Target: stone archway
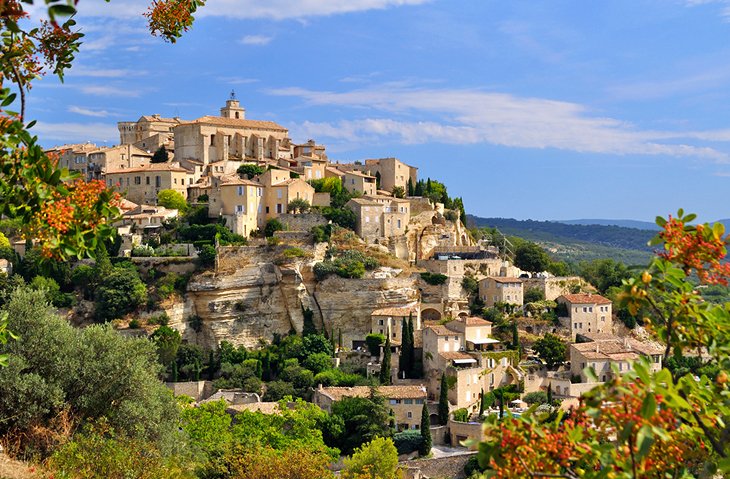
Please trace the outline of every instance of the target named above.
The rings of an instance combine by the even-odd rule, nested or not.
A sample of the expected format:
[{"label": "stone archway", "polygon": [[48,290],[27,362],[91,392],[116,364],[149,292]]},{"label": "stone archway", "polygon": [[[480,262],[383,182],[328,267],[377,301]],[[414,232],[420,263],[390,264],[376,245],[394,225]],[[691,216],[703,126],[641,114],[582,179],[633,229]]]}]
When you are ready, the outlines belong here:
[{"label": "stone archway", "polygon": [[441,320],[442,315],[439,311],[433,308],[427,308],[421,311],[421,319],[424,321],[437,321]]},{"label": "stone archway", "polygon": [[437,414],[430,414],[429,419],[431,425],[433,426],[437,425],[441,425],[439,419],[439,415]]}]

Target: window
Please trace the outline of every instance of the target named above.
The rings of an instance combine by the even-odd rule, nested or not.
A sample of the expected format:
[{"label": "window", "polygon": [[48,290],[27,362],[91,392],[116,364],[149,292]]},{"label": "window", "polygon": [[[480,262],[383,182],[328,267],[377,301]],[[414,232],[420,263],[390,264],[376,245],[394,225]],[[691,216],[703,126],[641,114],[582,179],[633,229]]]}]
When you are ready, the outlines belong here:
[{"label": "window", "polygon": [[471,393],[470,391],[466,391],[465,395],[466,401],[470,401],[471,399]]},{"label": "window", "polygon": [[401,228],[401,221],[399,218],[397,221],[397,227],[400,228]]},{"label": "window", "polygon": [[277,203],[276,208],[278,214],[281,214],[283,210],[282,205],[281,203]]},{"label": "window", "polygon": [[158,174],[155,178],[155,185],[158,189],[161,185],[161,178]]},{"label": "window", "polygon": [[134,184],[137,185],[141,185],[141,178],[140,176],[136,176],[134,179]]},{"label": "window", "polygon": [[266,214],[269,214],[270,213],[270,209],[269,206],[266,206]]},{"label": "window", "polygon": [[277,189],[277,199],[281,199],[282,197],[282,189]]},{"label": "window", "polygon": [[215,142],[215,138],[216,136],[214,133],[212,136],[211,134],[210,141],[210,146],[214,146]]},{"label": "window", "polygon": [[257,191],[257,196],[260,197],[262,196],[262,188],[258,188]]},{"label": "window", "polygon": [[237,205],[236,206],[236,212],[239,213],[245,213],[245,205],[239,205],[241,204]]},{"label": "window", "polygon": [[423,399],[416,399],[415,402],[415,404],[422,405],[424,401]]},{"label": "window", "polygon": [[384,320],[380,319],[382,320],[378,320],[378,324],[382,326],[383,324],[384,326]]},{"label": "window", "polygon": [[411,419],[413,416],[412,417],[412,413],[413,412],[409,411],[407,413],[407,418]]},{"label": "window", "polygon": [[589,307],[588,309],[590,310],[588,311],[592,313],[593,311],[593,307]]},{"label": "window", "polygon": [[404,399],[404,404],[413,404],[413,399]]},{"label": "window", "polygon": [[355,180],[353,179],[351,179],[351,184],[354,185],[355,184]]},{"label": "window", "polygon": [[245,190],[243,186],[238,186],[237,190],[238,194],[238,196],[243,196]]},{"label": "window", "polygon": [[365,217],[365,222],[368,223],[370,222],[370,217],[368,216]]}]

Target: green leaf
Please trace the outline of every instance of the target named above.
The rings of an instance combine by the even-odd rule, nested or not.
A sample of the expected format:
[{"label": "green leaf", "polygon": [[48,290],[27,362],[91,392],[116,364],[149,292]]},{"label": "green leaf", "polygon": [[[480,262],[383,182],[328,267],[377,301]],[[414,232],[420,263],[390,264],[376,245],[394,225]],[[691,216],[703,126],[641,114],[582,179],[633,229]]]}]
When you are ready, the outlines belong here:
[{"label": "green leaf", "polygon": [[684,221],[685,222],[690,222],[696,219],[697,215],[692,213],[693,214],[689,214],[683,219]]},{"label": "green leaf", "polygon": [[636,441],[638,450],[637,453],[637,458],[643,458],[648,454],[650,449],[654,442],[654,439],[652,431],[651,426],[647,425],[643,425],[640,429],[637,435]]},{"label": "green leaf", "polygon": [[663,228],[667,223],[667,220],[664,218],[660,216],[657,216],[655,220],[655,221],[658,226]]},{"label": "green leaf", "polygon": [[656,400],[653,393],[649,392],[643,401],[641,409],[641,414],[644,419],[650,419],[656,413],[657,405]]}]

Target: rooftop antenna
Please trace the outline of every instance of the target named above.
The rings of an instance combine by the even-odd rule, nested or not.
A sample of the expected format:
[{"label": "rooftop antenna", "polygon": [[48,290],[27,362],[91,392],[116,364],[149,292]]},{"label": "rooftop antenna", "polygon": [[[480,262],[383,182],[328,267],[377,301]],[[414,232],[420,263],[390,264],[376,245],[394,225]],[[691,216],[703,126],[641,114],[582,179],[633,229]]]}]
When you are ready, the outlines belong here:
[{"label": "rooftop antenna", "polygon": [[230,95],[230,100],[236,100],[236,95],[234,90],[232,88]]}]

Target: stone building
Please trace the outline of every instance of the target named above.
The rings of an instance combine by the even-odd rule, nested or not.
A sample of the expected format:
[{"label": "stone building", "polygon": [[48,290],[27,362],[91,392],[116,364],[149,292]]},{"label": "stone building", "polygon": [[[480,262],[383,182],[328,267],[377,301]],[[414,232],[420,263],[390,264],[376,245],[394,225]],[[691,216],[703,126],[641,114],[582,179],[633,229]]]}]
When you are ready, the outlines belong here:
[{"label": "stone building", "polygon": [[382,222],[382,218],[385,206],[383,204],[368,198],[352,198],[345,206],[355,213],[356,222],[355,231],[357,235],[369,242],[374,240],[383,236]]},{"label": "stone building", "polygon": [[590,341],[570,345],[571,373],[572,377],[580,377],[580,383],[590,382],[584,371],[588,367],[592,367],[596,373],[599,381],[604,382],[611,380],[614,375],[612,366],[616,367],[619,373],[631,371],[633,362],[643,357],[648,359],[650,366],[650,372],[657,372],[662,369],[663,348],[652,344],[640,342],[631,338],[620,338],[607,334],[589,334],[581,337]]},{"label": "stone building", "polygon": [[546,300],[555,301],[559,296],[572,293],[579,290],[584,285],[584,281],[579,276],[559,277],[552,276],[550,277],[537,277],[523,278],[523,287],[524,291],[531,289],[537,289],[543,293]]},{"label": "stone building", "polygon": [[291,178],[291,172],[281,169],[271,168],[258,177],[258,181],[264,186],[264,203],[263,212],[267,220],[273,218],[281,214],[287,213],[288,204],[295,199],[302,199],[306,201],[311,205],[314,201],[315,189],[301,178]]},{"label": "stone building", "polygon": [[568,316],[565,321],[572,337],[575,338],[577,334],[596,333],[611,333],[613,324],[612,319],[612,302],[608,299],[598,294],[584,293],[579,294],[569,294],[563,295],[557,298],[558,304],[564,304],[567,310]]},{"label": "stone building", "polygon": [[141,117],[135,122],[119,122],[118,127],[121,145],[133,145],[146,150],[154,151],[164,144],[167,147],[171,146],[174,127],[181,123],[180,118],[164,118],[157,114]]},{"label": "stone building", "polygon": [[[420,424],[423,406],[427,398],[426,386],[421,385],[399,385],[395,386],[377,386],[377,393],[385,398],[387,407],[393,410],[398,430],[415,429],[420,429]],[[371,393],[370,386],[342,387],[326,387],[320,386],[315,390],[312,402],[331,414],[333,403],[346,397],[368,397]]]},{"label": "stone building", "polygon": [[248,237],[254,230],[263,229],[265,222],[265,217],[263,210],[264,187],[258,181],[243,179],[236,175],[209,177],[210,187],[207,191],[209,196],[208,203],[208,217],[224,219],[227,227],[233,232]]},{"label": "stone building", "polygon": [[175,154],[178,159],[191,159],[202,161],[204,165],[218,161],[236,160],[241,161],[260,161],[271,160],[275,162],[281,155],[291,157],[291,146],[287,128],[270,121],[249,120],[245,118],[245,111],[234,98],[226,101],[226,106],[222,108],[220,116],[205,116],[192,121],[182,122],[174,127]]},{"label": "stone building", "polygon": [[48,155],[57,156],[59,167],[78,172],[85,178],[87,177],[88,161],[88,154],[93,151],[99,150],[98,146],[92,143],[84,143],[80,144],[71,144],[58,146],[44,151]]},{"label": "stone building", "polygon": [[157,194],[162,190],[169,189],[177,191],[187,198],[187,186],[192,183],[192,173],[176,164],[166,163],[159,163],[136,168],[129,168],[110,171],[105,174],[107,186],[112,187],[121,192],[128,200],[140,204],[157,204]]},{"label": "stone building", "polygon": [[487,307],[494,307],[496,303],[504,303],[519,306],[523,306],[523,286],[521,278],[495,277],[488,277],[479,281],[479,296]]},{"label": "stone building", "polygon": [[349,193],[358,193],[364,196],[376,196],[376,177],[354,170],[352,171],[344,171],[343,186]]},{"label": "stone building", "polygon": [[372,176],[379,173],[380,179],[380,189],[391,192],[395,186],[402,187],[407,194],[408,192],[408,181],[410,179],[414,187],[417,181],[417,168],[406,164],[395,158],[385,158],[381,159],[371,159],[365,160],[364,170],[369,172]]},{"label": "stone building", "polygon": [[491,323],[480,318],[462,317],[444,325],[434,324],[425,326],[423,332],[423,348],[424,366],[429,396],[434,399],[440,396],[440,382],[442,373],[455,379],[454,387],[448,390],[449,401],[455,408],[471,408],[478,407],[479,394],[483,391],[489,391],[502,385],[521,381],[522,375],[517,367],[520,356],[501,353],[501,345],[498,340],[491,338]]},{"label": "stone building", "polygon": [[420,309],[417,304],[412,306],[379,308],[373,311],[371,315],[371,332],[386,335],[390,332],[391,343],[397,344],[401,344],[403,336],[402,325],[402,321],[412,319],[414,332],[421,330]]},{"label": "stone building", "polygon": [[88,152],[87,161],[87,168],[86,175],[87,179],[102,179],[106,178],[106,173],[114,171],[118,171],[126,169],[134,169],[146,167],[150,165],[153,154],[148,151],[137,147],[131,144],[126,144],[108,148],[103,148]]}]

